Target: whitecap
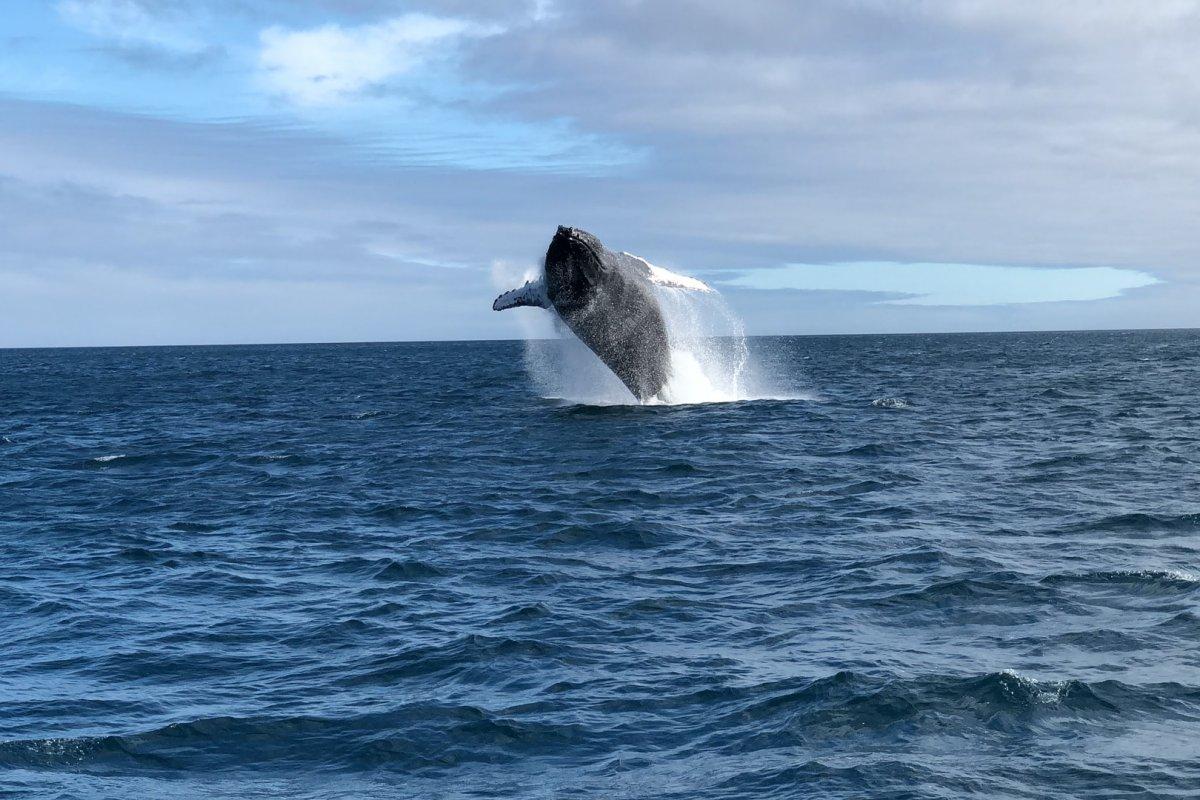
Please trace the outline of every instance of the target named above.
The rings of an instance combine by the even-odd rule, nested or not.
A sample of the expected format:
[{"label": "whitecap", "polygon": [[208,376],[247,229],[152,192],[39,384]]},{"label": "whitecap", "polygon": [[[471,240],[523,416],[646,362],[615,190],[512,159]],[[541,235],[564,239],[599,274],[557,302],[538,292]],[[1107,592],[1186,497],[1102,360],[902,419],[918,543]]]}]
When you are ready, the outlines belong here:
[{"label": "whitecap", "polygon": [[1012,669],[1003,669],[1000,674],[1015,679],[1020,686],[1026,691],[1031,699],[1038,703],[1052,705],[1060,703],[1070,686],[1070,681],[1040,681],[1021,674]]}]

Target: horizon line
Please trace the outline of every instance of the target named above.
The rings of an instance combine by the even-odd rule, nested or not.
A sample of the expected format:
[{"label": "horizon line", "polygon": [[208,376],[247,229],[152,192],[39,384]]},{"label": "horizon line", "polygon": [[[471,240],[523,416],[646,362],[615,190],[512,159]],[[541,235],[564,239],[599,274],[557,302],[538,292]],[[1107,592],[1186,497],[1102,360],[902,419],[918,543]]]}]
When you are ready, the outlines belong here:
[{"label": "horizon line", "polygon": [[[331,346],[409,344],[444,344],[501,343],[535,341],[556,341],[553,337],[524,338],[353,340],[321,341],[279,341],[203,343],[116,344],[80,345],[32,345],[0,346],[0,351],[117,349],[251,347],[292,346]],[[850,332],[842,333],[776,333],[743,335],[747,339],[786,338],[816,338],[882,336],[933,336],[1008,335],[1070,333],[1199,331],[1200,326],[1186,327],[1172,327],[1035,329],[1017,330]],[[732,338],[726,336],[709,338]]]}]

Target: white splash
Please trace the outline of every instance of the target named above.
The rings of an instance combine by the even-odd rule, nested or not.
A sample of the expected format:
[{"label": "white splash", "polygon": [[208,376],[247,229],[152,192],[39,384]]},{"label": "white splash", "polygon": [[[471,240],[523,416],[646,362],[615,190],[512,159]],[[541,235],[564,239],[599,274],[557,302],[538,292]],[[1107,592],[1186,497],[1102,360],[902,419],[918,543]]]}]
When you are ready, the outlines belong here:
[{"label": "white splash", "polygon": [[[745,388],[749,355],[740,321],[715,294],[701,298],[682,289],[656,289],[666,322],[671,353],[670,377],[660,395],[646,404],[667,405],[726,402],[755,399]],[[526,338],[525,367],[541,396],[587,405],[631,405],[639,403],[614,374],[551,312],[544,315],[552,320],[556,338]]]},{"label": "white splash", "polygon": [[[815,399],[810,395],[769,390],[756,371],[747,346],[743,323],[718,293],[699,280],[664,271],[671,279],[656,280],[654,290],[664,315],[671,352],[670,378],[660,395],[647,405],[718,403],[765,399]],[[552,312],[535,309],[517,312],[525,340],[525,367],[536,391],[545,398],[586,405],[635,405],[639,402],[610,370]],[[538,270],[501,262],[493,264],[493,278],[499,288],[539,277]]]},{"label": "white splash", "polygon": [[666,323],[671,352],[670,377],[660,396],[665,404],[729,402],[754,398],[746,386],[750,359],[742,322],[717,293],[712,291],[702,293],[658,286],[655,290]]}]

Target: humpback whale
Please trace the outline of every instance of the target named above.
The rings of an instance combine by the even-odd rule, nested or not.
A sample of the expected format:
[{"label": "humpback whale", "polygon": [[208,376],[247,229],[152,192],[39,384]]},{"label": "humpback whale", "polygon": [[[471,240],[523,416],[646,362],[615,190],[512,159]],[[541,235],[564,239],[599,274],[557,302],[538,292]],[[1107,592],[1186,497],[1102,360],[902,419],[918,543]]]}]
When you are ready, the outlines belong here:
[{"label": "humpback whale", "polygon": [[553,311],[580,340],[598,356],[640,402],[654,399],[662,390],[670,375],[670,350],[664,315],[652,287],[657,285],[703,292],[714,291],[701,281],[665,270],[629,253],[610,251],[594,235],[577,228],[559,226],[547,250],[542,276],[501,295],[493,302],[493,311],[531,305]]}]

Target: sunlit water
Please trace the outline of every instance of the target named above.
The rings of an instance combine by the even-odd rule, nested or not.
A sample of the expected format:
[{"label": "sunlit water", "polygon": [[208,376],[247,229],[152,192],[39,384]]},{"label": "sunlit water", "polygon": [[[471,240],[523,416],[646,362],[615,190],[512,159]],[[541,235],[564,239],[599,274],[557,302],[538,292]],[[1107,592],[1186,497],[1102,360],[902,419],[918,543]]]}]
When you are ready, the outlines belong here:
[{"label": "sunlit water", "polygon": [[992,798],[1193,797],[1200,781],[1200,414],[1193,389],[1200,365],[1200,333],[1113,333],[749,339],[733,397],[796,397],[654,406],[581,404],[544,388],[522,342],[0,352],[0,795],[17,797]]}]

